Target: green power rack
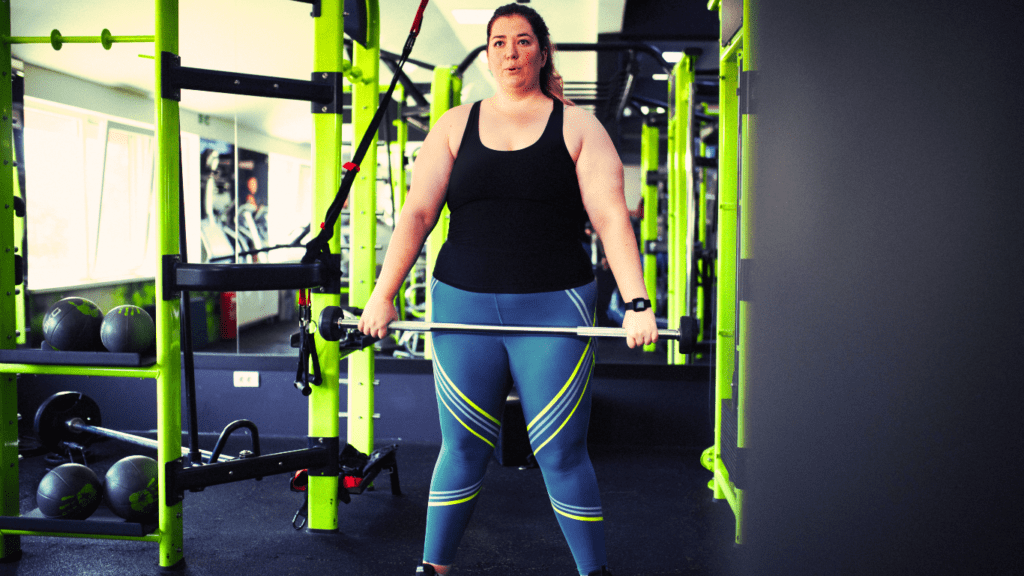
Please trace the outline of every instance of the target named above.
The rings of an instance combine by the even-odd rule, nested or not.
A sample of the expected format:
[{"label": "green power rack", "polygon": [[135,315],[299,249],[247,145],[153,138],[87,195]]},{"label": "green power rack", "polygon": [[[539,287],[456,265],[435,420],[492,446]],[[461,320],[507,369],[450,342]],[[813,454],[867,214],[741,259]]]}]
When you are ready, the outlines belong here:
[{"label": "green power rack", "polygon": [[753,260],[750,233],[752,199],[753,147],[755,125],[754,106],[750,96],[755,66],[750,35],[754,25],[750,0],[711,0],[708,8],[719,13],[721,26],[718,164],[719,182],[717,285],[716,321],[717,325],[714,381],[715,443],[702,454],[702,464],[714,473],[709,485],[715,498],[726,500],[734,513],[736,524],[736,543],[744,543],[743,502],[747,479],[746,474],[747,440],[746,436],[747,328],[751,307],[749,290],[744,290],[744,279],[750,276]]},{"label": "green power rack", "polygon": [[[153,42],[154,51],[156,157],[157,285],[155,362],[113,365],[36,362],[15,347],[19,339],[15,300],[23,291],[14,275],[18,250],[12,225],[0,225],[0,283],[0,467],[0,561],[20,558],[20,537],[39,536],[137,540],[159,543],[159,567],[172,570],[184,566],[182,497],[185,489],[203,482],[195,475],[180,473],[182,457],[182,362],[177,292],[203,289],[203,278],[223,279],[240,269],[227,266],[202,270],[198,265],[178,265],[179,249],[179,103],[182,88],[230,92],[230,87],[211,88],[245,75],[182,68],[179,56],[179,0],[156,0],[154,36],[88,36],[11,37],[10,3],[0,12],[0,129],[0,155],[8,169],[14,156],[12,148],[11,44],[22,43],[100,43],[106,48],[117,42]],[[80,521],[47,519],[38,514],[19,515],[17,396],[17,374],[58,374],[133,378],[156,383],[160,505],[156,525],[94,519]],[[317,0],[313,5],[315,43],[312,81],[245,77],[274,88],[250,94],[312,101],[314,196],[312,222],[315,227],[338,190],[342,172],[343,77],[352,84],[355,132],[365,131],[379,105],[379,1],[365,0],[365,36],[354,46],[354,64],[344,60],[345,0]],[[352,249],[349,277],[351,306],[364,305],[375,280],[376,146],[370,147],[350,196]],[[315,344],[322,368],[323,383],[309,395],[309,433],[311,448],[300,453],[328,469],[331,449],[316,449],[315,442],[337,448],[339,432],[340,356],[337,342],[325,341],[317,335]],[[348,442],[367,454],[373,449],[373,348],[349,355]],[[313,531],[338,530],[338,475],[310,473],[308,488],[309,499],[308,528]],[[296,280],[295,269],[280,268],[263,286],[240,289],[272,289],[312,287],[321,281],[315,269]],[[0,219],[15,223],[14,203],[16,182],[12,169],[0,170]],[[313,315],[340,302],[341,288],[315,290],[312,296]],[[329,247],[334,255],[340,252],[339,223]],[[246,466],[253,477],[266,475],[251,467],[264,465],[257,462]],[[193,84],[200,77],[206,85]]]}]

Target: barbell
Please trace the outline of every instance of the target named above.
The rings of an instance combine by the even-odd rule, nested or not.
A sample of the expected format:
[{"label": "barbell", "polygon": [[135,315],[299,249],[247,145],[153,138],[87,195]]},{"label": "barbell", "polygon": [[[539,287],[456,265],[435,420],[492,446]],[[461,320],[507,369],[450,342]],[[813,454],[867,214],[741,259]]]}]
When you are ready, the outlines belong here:
[{"label": "barbell", "polygon": [[[62,443],[70,442],[85,445],[99,437],[114,439],[152,449],[158,449],[159,443],[155,440],[103,427],[100,409],[97,403],[87,395],[77,392],[66,391],[57,393],[46,399],[37,410],[34,421],[34,429],[42,445],[53,452],[60,452]],[[231,456],[221,454],[223,443],[218,440],[218,444],[213,451],[199,450],[205,463],[234,460]],[[250,428],[254,441],[254,452],[259,455],[258,434]],[[231,430],[240,427],[249,427],[241,421],[228,425]],[[188,456],[189,448],[182,447],[181,452],[183,456]]]},{"label": "barbell", "polygon": [[[451,323],[420,321],[393,321],[388,326],[389,330],[399,331],[509,334],[532,335],[558,335],[599,338],[624,338],[628,335],[624,328],[585,326],[511,326]],[[336,341],[345,338],[352,332],[357,330],[359,318],[345,317],[345,309],[335,306],[327,306],[321,312],[318,325],[318,331],[325,340]],[[696,347],[699,325],[696,319],[684,315],[679,321],[679,329],[658,329],[659,339],[673,340],[678,342],[681,354],[691,353]]]}]

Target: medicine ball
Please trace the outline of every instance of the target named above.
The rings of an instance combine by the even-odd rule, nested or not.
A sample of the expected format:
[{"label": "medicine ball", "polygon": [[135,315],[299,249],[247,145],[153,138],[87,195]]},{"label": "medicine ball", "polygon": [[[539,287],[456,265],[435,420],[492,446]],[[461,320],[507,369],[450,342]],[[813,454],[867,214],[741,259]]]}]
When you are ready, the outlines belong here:
[{"label": "medicine ball", "polygon": [[84,520],[94,513],[101,502],[102,486],[99,477],[89,467],[75,463],[67,463],[54,468],[44,476],[38,487],[36,498],[40,513],[49,518]]},{"label": "medicine ball", "polygon": [[67,351],[92,351],[101,349],[100,328],[103,318],[103,311],[94,303],[81,297],[70,297],[58,301],[48,312],[43,321],[43,331],[46,342],[56,350]]},{"label": "medicine ball", "polygon": [[154,459],[138,455],[124,458],[115,463],[108,471],[105,478],[105,489],[108,506],[115,514],[132,522],[154,521],[157,515],[158,495],[157,481],[158,465]]},{"label": "medicine ball", "polygon": [[103,345],[109,352],[143,352],[152,347],[155,339],[155,324],[148,312],[138,306],[130,305],[122,305],[112,309],[104,316],[100,329],[100,337]]}]

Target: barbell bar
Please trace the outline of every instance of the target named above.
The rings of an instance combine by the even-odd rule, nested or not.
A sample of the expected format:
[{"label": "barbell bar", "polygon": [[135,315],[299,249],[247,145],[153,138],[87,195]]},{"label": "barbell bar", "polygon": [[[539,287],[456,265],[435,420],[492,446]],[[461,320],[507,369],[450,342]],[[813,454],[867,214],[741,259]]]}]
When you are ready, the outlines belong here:
[{"label": "barbell bar", "polygon": [[[511,326],[449,323],[422,321],[393,321],[388,326],[389,330],[398,331],[507,334],[534,335],[559,335],[600,338],[624,338],[628,335],[624,328],[585,326]],[[342,339],[351,331],[357,330],[359,318],[344,317],[344,309],[336,306],[327,306],[321,312],[318,325],[319,334],[326,340],[336,341]],[[680,320],[678,329],[658,329],[659,339],[675,340],[679,343],[680,353],[686,354],[695,350],[699,328],[698,320],[684,315]]]},{"label": "barbell bar", "polygon": [[[101,437],[118,440],[146,448],[158,449],[159,443],[155,440],[102,427],[102,421],[99,407],[94,400],[82,393],[69,391],[55,394],[46,399],[39,407],[34,420],[34,429],[41,443],[52,452],[59,452],[61,442],[67,441],[87,443],[95,437]],[[205,462],[209,462],[213,451],[200,450]],[[218,454],[218,461],[227,461],[235,459],[229,455]],[[181,452],[182,456],[188,456],[189,448],[182,447]]]}]

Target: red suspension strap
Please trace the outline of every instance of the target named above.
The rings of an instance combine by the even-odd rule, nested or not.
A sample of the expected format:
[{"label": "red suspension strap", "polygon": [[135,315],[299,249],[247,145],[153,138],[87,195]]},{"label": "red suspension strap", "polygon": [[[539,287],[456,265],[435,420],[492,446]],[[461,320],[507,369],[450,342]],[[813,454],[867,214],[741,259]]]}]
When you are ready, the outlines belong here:
[{"label": "red suspension strap", "polygon": [[410,35],[415,38],[418,35],[422,21],[423,14],[429,0],[422,0],[411,28]]}]

